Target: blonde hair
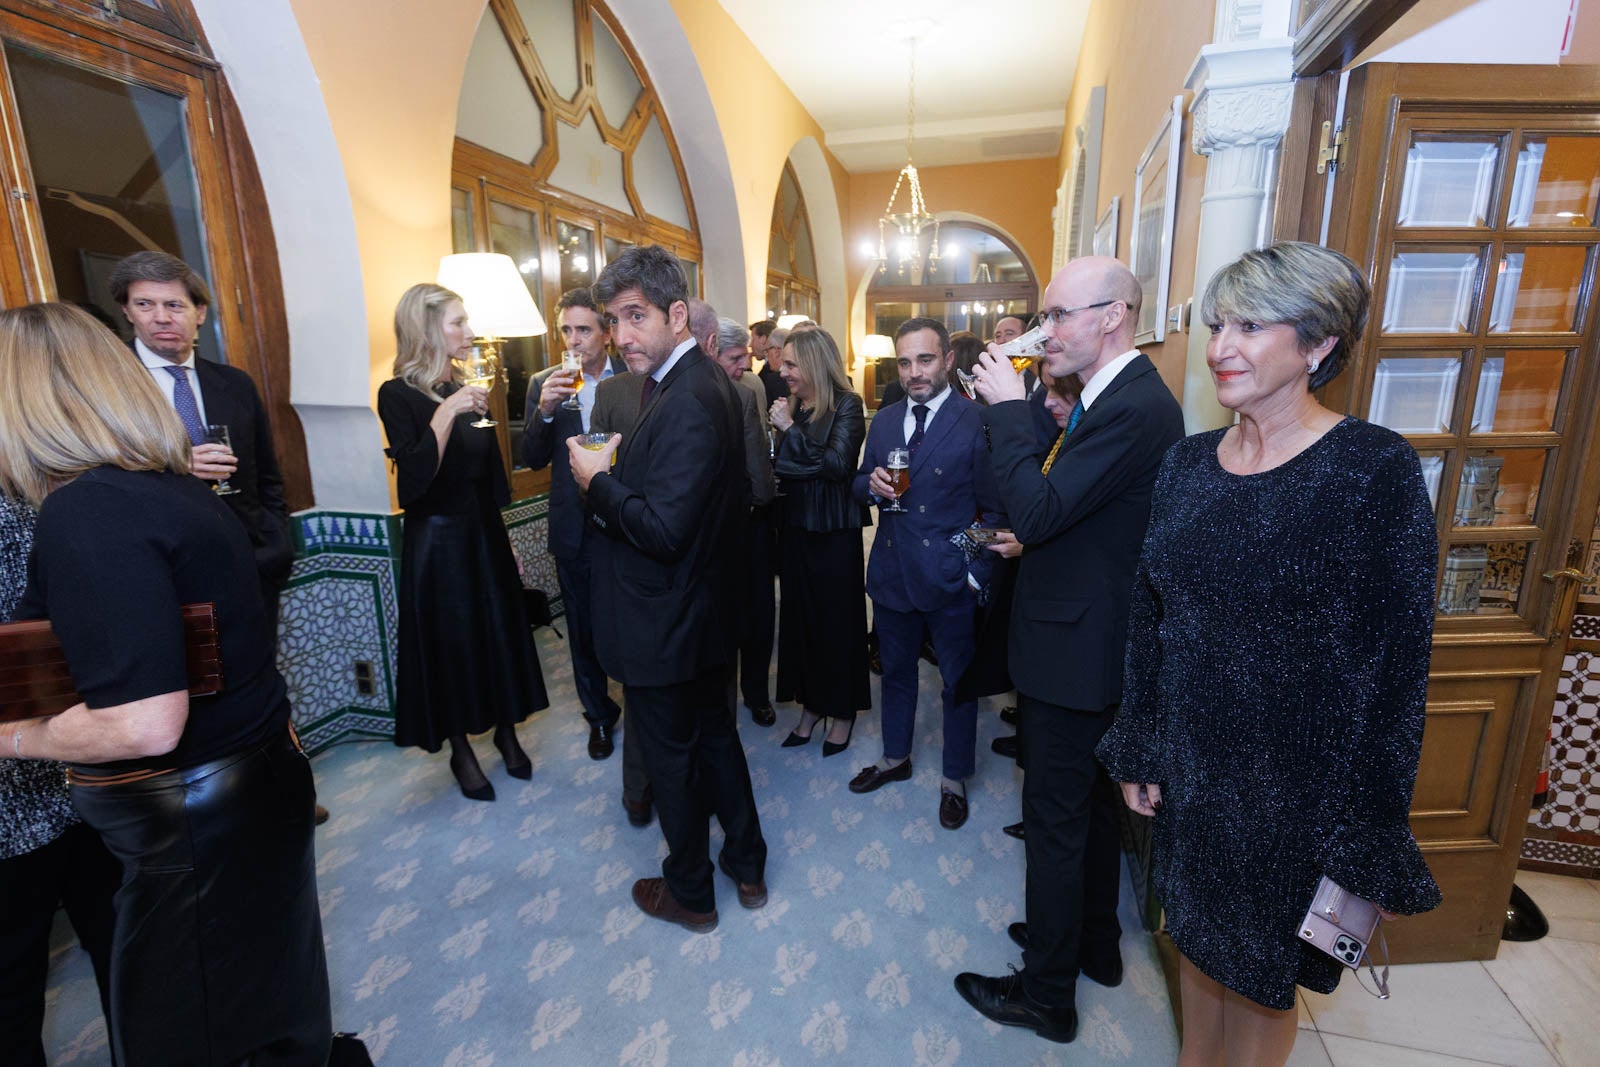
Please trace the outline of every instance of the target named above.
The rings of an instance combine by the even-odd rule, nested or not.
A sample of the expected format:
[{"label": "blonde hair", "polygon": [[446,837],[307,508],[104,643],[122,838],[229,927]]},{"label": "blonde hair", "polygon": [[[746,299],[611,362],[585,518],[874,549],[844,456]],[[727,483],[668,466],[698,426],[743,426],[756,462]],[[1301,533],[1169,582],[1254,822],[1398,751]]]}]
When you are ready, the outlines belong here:
[{"label": "blonde hair", "polygon": [[398,351],[393,366],[393,376],[436,398],[435,384],[454,374],[443,336],[444,309],[453,301],[461,301],[461,297],[450,289],[431,283],[420,283],[408,289],[397,304],[394,323]]},{"label": "blonde hair", "polygon": [[793,349],[797,367],[810,384],[813,396],[809,411],[810,424],[815,425],[832,413],[839,395],[853,393],[838,347],[829,333],[819,326],[803,323],[792,329],[784,344],[785,349]]},{"label": "blonde hair", "polygon": [[101,323],[77,307],[59,303],[41,303],[0,311],[0,467],[0,489],[37,507],[52,489],[95,467],[186,473],[190,470],[190,440],[174,409],[136,357]]}]

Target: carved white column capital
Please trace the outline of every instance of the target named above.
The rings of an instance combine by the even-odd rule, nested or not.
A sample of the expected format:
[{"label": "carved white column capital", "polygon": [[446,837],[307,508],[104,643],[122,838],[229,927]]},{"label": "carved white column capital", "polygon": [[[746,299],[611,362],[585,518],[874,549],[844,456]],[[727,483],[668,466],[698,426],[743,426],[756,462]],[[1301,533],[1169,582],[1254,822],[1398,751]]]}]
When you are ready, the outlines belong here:
[{"label": "carved white column capital", "polygon": [[1196,93],[1192,106],[1191,141],[1194,152],[1207,156],[1225,148],[1259,144],[1276,144],[1288,129],[1293,97],[1292,40],[1280,38],[1241,44],[1214,44],[1203,47],[1185,82]]}]

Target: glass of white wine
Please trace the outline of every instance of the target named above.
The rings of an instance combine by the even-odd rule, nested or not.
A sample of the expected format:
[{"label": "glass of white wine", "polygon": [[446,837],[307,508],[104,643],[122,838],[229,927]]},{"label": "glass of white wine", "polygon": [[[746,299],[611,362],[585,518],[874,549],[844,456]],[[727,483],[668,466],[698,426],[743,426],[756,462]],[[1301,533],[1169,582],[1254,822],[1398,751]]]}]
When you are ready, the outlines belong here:
[{"label": "glass of white wine", "polygon": [[[491,392],[497,380],[497,361],[493,353],[481,347],[474,346],[469,357],[463,360],[464,384],[481,388]],[[488,428],[496,426],[497,421],[490,419],[486,413],[469,425],[478,428]]]},{"label": "glass of white wine", "polygon": [[[208,443],[220,444],[232,452],[229,426],[222,424],[211,424],[206,427],[206,438]],[[241,492],[238,488],[231,486],[229,479],[224,477],[213,485],[213,490],[215,494],[220,496],[233,495]]]},{"label": "glass of white wine", "polygon": [[578,353],[573,351],[564,351],[562,358],[561,368],[574,374],[574,393],[563,402],[562,407],[570,411],[581,411],[579,396],[584,385],[582,356]]}]

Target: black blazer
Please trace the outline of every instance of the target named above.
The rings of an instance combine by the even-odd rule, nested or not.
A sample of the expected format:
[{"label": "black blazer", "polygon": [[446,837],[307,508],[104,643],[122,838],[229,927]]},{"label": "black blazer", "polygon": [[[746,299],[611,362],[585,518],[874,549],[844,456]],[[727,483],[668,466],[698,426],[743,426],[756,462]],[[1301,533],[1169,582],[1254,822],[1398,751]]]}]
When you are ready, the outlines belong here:
[{"label": "black blazer", "polygon": [[597,657],[607,674],[630,686],[664,686],[685,682],[729,661],[737,634],[727,621],[737,617],[740,547],[749,501],[740,411],[732,382],[696,345],[687,350],[664,378],[619,447],[615,468],[591,480],[587,501],[593,525],[602,536],[591,536],[593,632]]},{"label": "black blazer", "polygon": [[1040,473],[1050,442],[1041,442],[1031,404],[1014,400],[984,409],[1000,496],[1016,537],[1026,546],[1020,561],[1009,638],[1009,669],[1018,691],[1051,703],[1082,710],[1103,710],[1120,702],[1131,588],[1148,521],[1155,476],[1167,448],[1184,436],[1181,409],[1148,358],[1141,354],[1122,370],[1085,413],[1075,431],[1067,437],[1048,477]]},{"label": "black blazer", "polygon": [[272,443],[267,413],[250,376],[237,368],[197,358],[195,366],[207,423],[228,425],[232,448],[239,466],[228,482],[240,491],[222,498],[244,525],[253,546],[258,574],[265,585],[281,586],[288,576],[294,556],[281,472]]},{"label": "black blazer", "polygon": [[[521,447],[524,463],[532,470],[551,468],[548,527],[548,546],[553,557],[569,561],[579,556],[583,541],[584,510],[582,502],[570,470],[570,459],[566,446],[567,438],[582,432],[581,412],[558,406],[553,421],[546,423],[538,410],[544,382],[559,369],[559,364],[535,375],[530,381],[525,408],[525,429]],[[628,370],[621,360],[613,357],[610,362],[614,377],[625,374]]]}]

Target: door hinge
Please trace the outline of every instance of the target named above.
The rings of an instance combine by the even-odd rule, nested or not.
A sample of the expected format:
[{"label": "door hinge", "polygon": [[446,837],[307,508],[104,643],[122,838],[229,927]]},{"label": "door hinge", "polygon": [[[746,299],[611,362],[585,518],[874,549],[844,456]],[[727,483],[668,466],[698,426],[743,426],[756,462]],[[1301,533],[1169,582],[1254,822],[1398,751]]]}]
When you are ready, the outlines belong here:
[{"label": "door hinge", "polygon": [[1322,125],[1317,160],[1316,172],[1323,175],[1330,166],[1337,168],[1340,161],[1340,152],[1346,141],[1346,136],[1343,131],[1333,132],[1332,121],[1324,121]]}]

